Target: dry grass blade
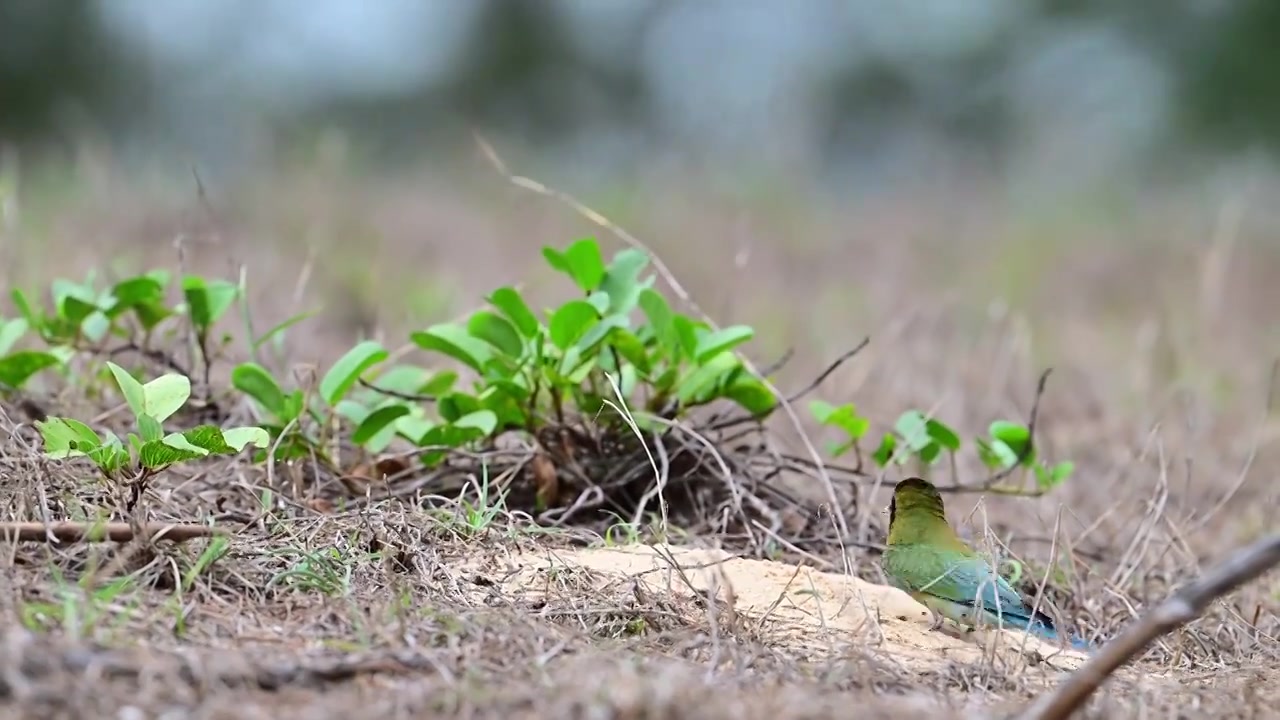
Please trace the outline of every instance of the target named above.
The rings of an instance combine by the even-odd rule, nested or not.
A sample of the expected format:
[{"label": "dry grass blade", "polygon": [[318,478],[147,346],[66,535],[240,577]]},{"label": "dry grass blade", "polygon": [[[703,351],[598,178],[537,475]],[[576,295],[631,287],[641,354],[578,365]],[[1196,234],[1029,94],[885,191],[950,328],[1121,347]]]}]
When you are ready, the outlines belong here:
[{"label": "dry grass blade", "polygon": [[1112,641],[1054,691],[1040,699],[1020,716],[1026,720],[1062,720],[1080,708],[1113,672],[1134,658],[1155,639],[1193,620],[1204,611],[1211,601],[1254,579],[1273,567],[1280,565],[1280,534],[1275,534],[1239,550],[1199,580],[1181,589]]}]

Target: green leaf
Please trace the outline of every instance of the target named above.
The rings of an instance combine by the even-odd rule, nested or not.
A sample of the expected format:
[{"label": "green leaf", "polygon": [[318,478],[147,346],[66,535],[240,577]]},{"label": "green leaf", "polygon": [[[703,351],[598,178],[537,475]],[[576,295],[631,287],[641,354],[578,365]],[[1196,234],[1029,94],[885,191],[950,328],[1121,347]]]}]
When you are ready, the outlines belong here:
[{"label": "green leaf", "polygon": [[0,359],[0,382],[13,388],[20,388],[34,375],[43,370],[60,364],[59,358],[49,352],[29,351],[24,350],[12,353]]},{"label": "green leaf", "polygon": [[947,449],[954,451],[959,449],[961,441],[958,435],[949,427],[939,421],[930,418],[926,423],[926,431],[929,437],[941,446]]},{"label": "green leaf", "polygon": [[622,397],[629,406],[631,403],[631,399],[639,382],[638,374],[634,365],[627,364],[623,365],[617,376],[618,389]]},{"label": "green leaf", "polygon": [[252,362],[247,362],[239,365],[231,372],[231,381],[233,386],[253,399],[266,410],[274,415],[277,420],[286,423],[294,418],[285,412],[285,395],[278,383],[264,367]]},{"label": "green leaf", "polygon": [[880,444],[872,455],[873,460],[882,467],[886,466],[893,457],[896,450],[897,442],[895,436],[891,433],[885,433]]},{"label": "green leaf", "polygon": [[336,405],[366,370],[390,356],[388,352],[379,342],[367,340],[358,344],[342,356],[325,375],[319,386],[321,396],[330,407]]},{"label": "green leaf", "polygon": [[145,394],[142,385],[130,373],[111,361],[107,361],[106,365],[115,378],[116,382],[130,409],[136,418],[146,412]]},{"label": "green leaf", "polygon": [[561,253],[549,248],[544,248],[543,253],[549,264],[554,268],[568,274],[584,292],[590,292],[598,287],[606,271],[599,246],[595,238],[587,237],[574,242]]},{"label": "green leaf", "polygon": [[124,280],[118,283],[111,289],[110,294],[113,301],[106,311],[106,315],[110,318],[115,318],[127,310],[140,306],[158,306],[163,307],[165,297],[164,286],[155,278],[144,275]]},{"label": "green leaf", "polygon": [[488,301],[499,309],[514,325],[524,338],[531,339],[539,336],[540,324],[536,317],[517,290],[508,286],[494,291]]},{"label": "green leaf", "polygon": [[[219,427],[205,424],[185,431],[179,434],[187,444],[204,450],[211,454],[232,454],[238,451],[225,441],[223,432]],[[259,430],[265,438],[267,432],[259,428],[246,428],[250,430]]]},{"label": "green leaf", "polygon": [[564,379],[571,385],[577,385],[583,382],[590,374],[594,370],[598,367],[598,356],[593,356],[585,359],[576,361]]},{"label": "green leaf", "polygon": [[111,328],[111,321],[102,311],[94,311],[87,317],[83,321],[80,325],[81,334],[92,342],[100,342]]},{"label": "green leaf", "polygon": [[577,342],[593,325],[599,321],[599,316],[595,307],[582,300],[574,300],[566,303],[553,313],[549,325],[549,335],[554,345],[563,351]]},{"label": "green leaf", "polygon": [[401,402],[379,408],[368,414],[356,428],[352,436],[352,441],[359,445],[364,445],[389,428],[400,418],[409,415],[411,411],[409,407]]},{"label": "green leaf", "polygon": [[29,321],[24,318],[17,318],[0,323],[0,356],[7,354],[25,334],[30,326]]},{"label": "green leaf", "polygon": [[697,346],[697,333],[698,325],[691,319],[683,315],[675,314],[672,323],[675,334],[678,340],[678,347],[681,355],[691,359],[695,357]]},{"label": "green leaf", "polygon": [[183,290],[193,324],[202,332],[206,332],[215,323],[231,308],[239,294],[239,288],[236,284],[223,280],[206,281],[199,276],[189,275],[183,279]]},{"label": "green leaf", "polygon": [[658,344],[665,352],[667,356],[673,358],[679,356],[681,351],[680,339],[674,326],[674,316],[665,298],[659,293],[651,289],[643,289],[638,296],[638,304],[643,312]]},{"label": "green leaf", "polygon": [[599,315],[603,316],[609,313],[611,302],[610,298],[607,292],[598,290],[589,293],[585,300],[594,307]]},{"label": "green leaf", "polygon": [[660,393],[667,393],[671,391],[680,377],[678,367],[669,367],[656,378],[651,381],[652,387]]},{"label": "green leaf", "polygon": [[467,328],[469,333],[473,336],[484,341],[511,358],[518,358],[522,355],[524,347],[521,335],[514,325],[507,319],[495,313],[484,310],[480,310],[473,314],[469,320]]},{"label": "green leaf", "polygon": [[499,391],[507,397],[517,403],[524,404],[530,400],[531,390],[516,379],[498,379],[490,380],[486,392],[493,391]]},{"label": "green leaf", "polygon": [[1050,472],[1050,478],[1055,486],[1064,482],[1074,473],[1074,463],[1070,461],[1063,461],[1054,466]]},{"label": "green leaf", "polygon": [[[432,373],[427,369],[413,365],[397,365],[378,373],[371,381],[378,389],[390,393],[406,395],[418,395],[421,387],[431,379]],[[373,390],[363,390],[361,395],[372,397],[386,397]]]},{"label": "green leaf", "polygon": [[242,425],[242,427],[223,429],[223,441],[235,451],[238,452],[251,445],[257,447],[269,447],[271,443],[271,437],[265,429],[252,427],[252,425]]},{"label": "green leaf", "polygon": [[136,418],[140,436],[144,442],[159,440],[165,436],[160,422],[149,414],[143,413]]},{"label": "green leaf", "polygon": [[750,327],[743,325],[736,325],[708,333],[697,340],[695,346],[694,359],[698,362],[702,362],[720,352],[731,349],[752,339],[755,331]]},{"label": "green leaf", "polygon": [[470,413],[453,421],[452,426],[459,428],[465,428],[477,430],[483,437],[492,434],[496,428],[498,420],[496,414],[491,411],[486,409],[482,409]]},{"label": "green leaf", "polygon": [[628,318],[620,315],[611,315],[603,318],[589,329],[580,339],[576,345],[584,355],[589,354],[615,330],[619,329],[626,330],[628,323]]},{"label": "green leaf", "polygon": [[458,378],[457,372],[450,370],[445,370],[436,374],[416,391],[416,393],[430,397],[436,397],[450,391]]},{"label": "green leaf", "polygon": [[110,477],[115,477],[131,464],[131,459],[118,437],[111,435],[103,444],[89,451],[87,455],[99,468],[103,473]]},{"label": "green leaf", "polygon": [[991,423],[989,427],[989,433],[992,438],[1002,441],[1017,456],[1021,456],[1027,449],[1030,442],[1030,433],[1027,427],[1013,422],[998,420]]},{"label": "green leaf", "polygon": [[91,315],[99,311],[96,305],[91,301],[68,295],[62,301],[59,305],[60,316],[72,324],[77,326],[81,324]]},{"label": "green leaf", "polygon": [[208,456],[209,452],[193,445],[180,434],[174,434],[163,439],[150,441],[142,444],[138,451],[139,462],[143,467],[153,470],[161,469],[178,462],[200,458]]},{"label": "green leaf", "polygon": [[36,421],[35,425],[40,433],[44,444],[45,454],[52,458],[59,459],[83,455],[93,449],[102,446],[102,441],[92,429],[78,420],[51,416],[42,421]]},{"label": "green leaf", "polygon": [[173,311],[161,303],[141,303],[135,305],[131,308],[141,324],[144,330],[151,330],[165,319],[173,315]]},{"label": "green leaf", "polygon": [[459,418],[454,422],[432,428],[422,436],[420,446],[435,446],[458,447],[468,442],[489,435],[496,426],[497,418],[495,414],[488,410],[479,410]]},{"label": "green leaf", "polygon": [[759,417],[773,411],[777,406],[776,396],[758,379],[749,375],[744,375],[732,383],[726,390],[725,394],[727,398],[741,406],[754,417]]},{"label": "green leaf", "polygon": [[644,343],[633,333],[625,328],[614,328],[610,336],[610,341],[612,346],[624,360],[628,362],[638,370],[641,376],[647,377],[652,370],[652,363]]},{"label": "green leaf", "polygon": [[373,409],[363,403],[353,400],[349,398],[345,398],[337,403],[333,408],[337,415],[358,425],[361,422],[371,413]]},{"label": "green leaf", "polygon": [[741,367],[741,361],[732,352],[723,352],[706,361],[682,380],[676,388],[676,395],[682,404],[687,405],[710,399],[708,395],[715,390],[728,374]]},{"label": "green leaf", "polygon": [[837,407],[820,400],[810,401],[810,411],[821,424],[840,428],[853,440],[859,439],[866,433],[870,426],[869,420],[858,415],[854,404],[848,403]]},{"label": "green leaf", "polygon": [[190,397],[191,385],[189,378],[177,373],[169,373],[154,379],[142,386],[144,401],[144,413],[154,418],[157,422],[162,423],[180,409]]},{"label": "green leaf", "polygon": [[39,329],[43,323],[41,314],[36,311],[24,293],[19,289],[13,289],[11,292],[11,298],[14,304],[24,319],[26,319],[31,327]]},{"label": "green leaf", "polygon": [[426,417],[410,415],[401,418],[394,423],[397,432],[403,437],[416,445],[426,445],[423,439],[429,431],[438,425]]},{"label": "green leaf", "polygon": [[411,334],[412,341],[425,350],[438,352],[453,358],[467,365],[478,372],[483,372],[484,366],[492,356],[492,351],[487,344],[471,336],[464,327],[454,324],[439,324],[430,327],[424,331],[417,331]]},{"label": "green leaf", "polygon": [[820,424],[827,424],[828,420],[836,410],[836,406],[821,400],[810,400],[809,407],[811,413]]},{"label": "green leaf", "polygon": [[895,429],[907,445],[914,452],[919,453],[935,442],[930,438],[927,428],[927,419],[919,410],[909,410],[900,415],[895,425]]},{"label": "green leaf", "polygon": [[989,441],[979,438],[978,442],[979,454],[980,459],[990,468],[1002,470],[1012,467],[1018,462],[1017,454],[1003,441],[998,439]]},{"label": "green leaf", "polygon": [[451,423],[472,412],[482,409],[482,403],[474,396],[460,392],[453,392],[439,398],[437,402],[437,408],[441,417],[447,422]]},{"label": "green leaf", "polygon": [[609,298],[608,313],[627,315],[636,307],[639,294],[652,283],[652,278],[644,283],[639,281],[639,274],[649,262],[649,257],[643,252],[632,248],[628,248],[617,253],[607,269],[599,287]]}]

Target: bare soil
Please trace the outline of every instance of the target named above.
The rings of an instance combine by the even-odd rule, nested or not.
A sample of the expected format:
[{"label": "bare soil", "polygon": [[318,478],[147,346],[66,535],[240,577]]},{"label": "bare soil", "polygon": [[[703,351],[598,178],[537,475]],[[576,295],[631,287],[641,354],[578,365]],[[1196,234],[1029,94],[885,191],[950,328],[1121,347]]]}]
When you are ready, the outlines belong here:
[{"label": "bare soil", "polygon": [[[521,508],[507,507],[478,524],[459,501],[407,496],[367,503],[302,466],[267,469],[237,458],[175,469],[154,481],[143,503],[151,521],[214,521],[231,532],[226,554],[201,572],[192,571],[210,541],[8,545],[3,553],[0,717],[291,717],[654,718],[989,717],[1012,711],[1079,665],[1082,656],[1018,634],[931,630],[925,609],[883,583],[875,564],[892,477],[846,479],[848,541],[821,550],[749,552],[722,537],[677,535],[662,543],[624,543],[588,527],[539,528]],[[1264,228],[1247,224],[1229,244],[1212,233],[1214,208],[1192,208],[1065,231],[1070,240],[1040,239],[989,197],[885,199],[871,210],[772,214],[721,199],[671,192],[638,195],[627,227],[648,241],[699,304],[721,324],[752,323],[761,337],[748,349],[762,366],[795,349],[776,379],[782,388],[803,388],[836,356],[870,334],[873,342],[814,393],[889,422],[908,406],[934,410],[972,438],[998,417],[1025,418],[1040,369],[1055,366],[1038,430],[1045,455],[1077,462],[1075,478],[1049,495],[1031,498],[957,492],[947,495],[951,518],[974,539],[988,531],[1034,569],[1056,555],[1071,572],[1052,576],[1045,595],[1088,636],[1104,640],[1231,548],[1275,529],[1280,459],[1271,404],[1279,253]],[[561,206],[493,182],[484,195],[464,194],[428,177],[354,181],[303,173],[201,200],[105,184],[5,230],[8,283],[29,289],[125,255],[131,267],[167,266],[232,278],[246,265],[258,330],[308,308],[321,310],[286,342],[286,368],[324,367],[364,334],[397,346],[405,331],[466,313],[492,288],[511,282],[548,304],[566,292],[537,268],[539,248],[600,231]],[[1113,677],[1087,709],[1090,717],[1280,717],[1280,579],[1274,572],[1215,604],[1206,616],[1161,640],[1136,664]],[[127,519],[119,509],[121,493],[96,481],[88,467],[42,460],[27,403],[4,403],[0,503],[6,520]],[[109,423],[118,401],[52,385],[33,398],[46,410]],[[936,472],[939,484],[977,481],[983,472],[967,460]],[[802,455],[796,434],[783,421],[770,426],[779,446]],[[214,385],[223,385],[231,360],[213,371]],[[808,477],[788,481],[819,498]]]}]

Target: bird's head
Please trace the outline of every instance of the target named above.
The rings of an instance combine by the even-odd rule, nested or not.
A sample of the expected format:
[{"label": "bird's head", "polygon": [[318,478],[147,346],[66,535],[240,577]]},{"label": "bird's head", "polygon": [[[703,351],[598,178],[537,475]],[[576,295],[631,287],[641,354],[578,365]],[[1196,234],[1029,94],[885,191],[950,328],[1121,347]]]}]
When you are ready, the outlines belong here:
[{"label": "bird's head", "polygon": [[891,532],[895,522],[900,516],[918,517],[922,515],[928,515],[945,521],[945,510],[941,496],[934,485],[919,477],[913,477],[902,480],[895,487],[889,508],[890,528]]}]

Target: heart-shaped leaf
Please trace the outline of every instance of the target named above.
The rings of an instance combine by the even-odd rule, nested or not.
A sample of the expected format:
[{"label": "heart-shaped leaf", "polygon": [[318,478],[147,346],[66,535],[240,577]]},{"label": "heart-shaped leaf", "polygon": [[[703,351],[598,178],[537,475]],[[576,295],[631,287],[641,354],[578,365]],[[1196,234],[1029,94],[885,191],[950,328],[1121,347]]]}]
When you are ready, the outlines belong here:
[{"label": "heart-shaped leaf", "polygon": [[553,344],[561,350],[565,350],[582,338],[591,327],[599,321],[599,315],[596,308],[586,301],[580,300],[574,300],[566,303],[554,312],[549,323],[549,334]]},{"label": "heart-shaped leaf", "polygon": [[183,375],[175,373],[170,373],[154,379],[142,386],[146,414],[154,418],[158,422],[162,423],[180,409],[190,397],[191,385],[189,378]]},{"label": "heart-shaped leaf", "polygon": [[515,326],[522,336],[529,340],[539,335],[540,323],[521,295],[513,287],[503,287],[493,292],[488,301],[499,309]]},{"label": "heart-shaped leaf", "polygon": [[511,358],[519,358],[523,351],[523,343],[520,333],[510,321],[495,313],[481,309],[472,315],[468,323],[468,332],[473,336],[486,342],[493,347]]}]

